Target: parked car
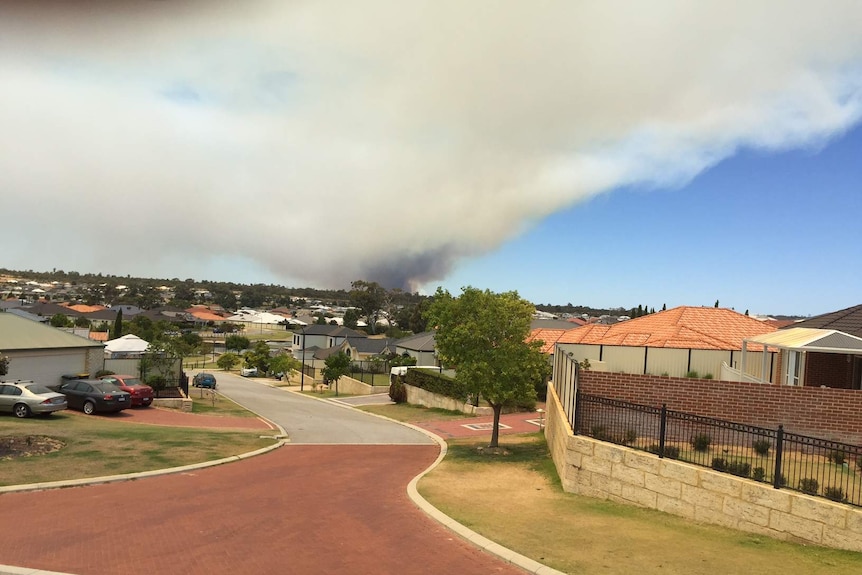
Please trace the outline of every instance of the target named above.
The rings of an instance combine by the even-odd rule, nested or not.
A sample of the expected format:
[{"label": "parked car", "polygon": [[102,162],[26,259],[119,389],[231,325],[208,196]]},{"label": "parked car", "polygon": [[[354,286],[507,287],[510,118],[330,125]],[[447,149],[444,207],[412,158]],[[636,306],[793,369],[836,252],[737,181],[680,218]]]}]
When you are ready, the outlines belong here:
[{"label": "parked car", "polygon": [[106,381],[114,384],[124,391],[131,393],[131,406],[150,406],[153,400],[154,394],[153,388],[143,383],[138,377],[130,375],[122,375],[118,374],[101,377],[102,381]]},{"label": "parked car", "polygon": [[54,412],[67,408],[67,401],[64,395],[54,392],[44,385],[30,381],[20,381],[18,382],[0,382],[0,411],[13,413],[17,418],[24,418],[34,414],[49,416]]},{"label": "parked car", "polygon": [[207,388],[216,389],[216,378],[212,374],[208,373],[199,373],[194,376],[193,381],[193,387]]},{"label": "parked car", "polygon": [[241,376],[246,377],[256,377],[258,374],[258,370],[255,366],[251,368],[245,368],[241,369]]},{"label": "parked car", "polygon": [[90,415],[98,411],[105,412],[116,412],[131,407],[131,395],[127,392],[122,390],[112,383],[106,381],[89,379],[68,382],[61,385],[58,391],[66,396],[69,408],[81,409],[85,414]]}]

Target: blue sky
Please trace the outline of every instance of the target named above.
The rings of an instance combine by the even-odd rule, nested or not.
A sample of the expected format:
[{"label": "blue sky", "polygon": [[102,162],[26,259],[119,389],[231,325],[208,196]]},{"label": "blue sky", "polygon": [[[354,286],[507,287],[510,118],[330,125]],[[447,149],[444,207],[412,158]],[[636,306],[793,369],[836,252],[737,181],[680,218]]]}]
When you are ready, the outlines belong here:
[{"label": "blue sky", "polygon": [[786,0],[606,2],[491,0],[411,2],[392,0],[289,2],[270,0],[187,2],[90,2],[86,11],[73,1],[0,2],[0,182],[4,212],[2,267],[284,285],[290,287],[346,288],[357,278],[429,293],[441,284],[455,293],[463,286],[518,291],[533,302],[612,307],[720,304],[751,313],[816,314],[858,304],[860,241],[860,167],[862,104],[862,2],[831,0],[786,5]]},{"label": "blue sky", "polygon": [[634,187],[612,190],[549,217],[525,235],[511,241],[489,255],[461,264],[441,285],[456,294],[465,284],[498,291],[515,290],[532,302],[630,308],[640,304],[661,309],[661,305],[713,305],[717,298],[722,306],[758,314],[816,315],[862,303],[862,127],[858,126],[825,145],[779,153],[743,151],[703,173],[683,187],[668,189]]}]

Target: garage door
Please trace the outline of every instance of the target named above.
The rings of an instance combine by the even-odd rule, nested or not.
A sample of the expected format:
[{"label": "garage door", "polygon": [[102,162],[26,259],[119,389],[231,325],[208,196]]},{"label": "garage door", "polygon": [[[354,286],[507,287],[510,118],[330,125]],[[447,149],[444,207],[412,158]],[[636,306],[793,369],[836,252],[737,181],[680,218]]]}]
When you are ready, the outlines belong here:
[{"label": "garage door", "polygon": [[45,352],[34,351],[22,352],[7,352],[6,354],[9,358],[9,373],[3,378],[7,380],[23,379],[36,381],[48,385],[55,385],[60,383],[60,376],[65,374],[88,373],[87,364],[87,349]]}]

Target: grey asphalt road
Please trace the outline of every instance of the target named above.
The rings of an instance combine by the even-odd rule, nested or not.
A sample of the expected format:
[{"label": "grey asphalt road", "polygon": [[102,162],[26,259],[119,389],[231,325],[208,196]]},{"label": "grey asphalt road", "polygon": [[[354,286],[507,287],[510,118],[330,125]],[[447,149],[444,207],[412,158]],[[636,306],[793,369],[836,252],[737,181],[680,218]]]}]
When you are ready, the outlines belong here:
[{"label": "grey asphalt road", "polygon": [[215,372],[219,392],[247,408],[281,425],[289,435],[292,444],[415,444],[426,445],[435,443],[432,439],[420,432],[400,424],[377,417],[338,403],[305,396],[266,385],[264,381],[221,372]]}]

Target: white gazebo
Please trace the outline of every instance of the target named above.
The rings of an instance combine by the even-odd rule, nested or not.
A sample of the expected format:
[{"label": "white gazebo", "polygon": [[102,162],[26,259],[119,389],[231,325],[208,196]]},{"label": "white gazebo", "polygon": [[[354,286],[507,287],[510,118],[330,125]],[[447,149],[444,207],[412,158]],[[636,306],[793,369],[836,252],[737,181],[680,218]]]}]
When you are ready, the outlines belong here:
[{"label": "white gazebo", "polygon": [[138,358],[148,349],[149,343],[133,334],[129,334],[119,338],[107,341],[105,345],[105,357],[111,359]]}]

